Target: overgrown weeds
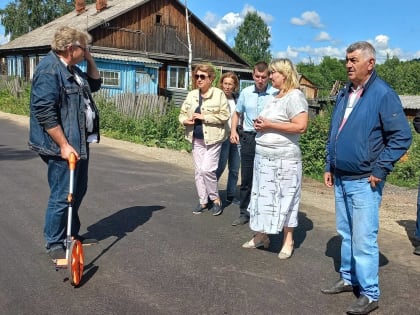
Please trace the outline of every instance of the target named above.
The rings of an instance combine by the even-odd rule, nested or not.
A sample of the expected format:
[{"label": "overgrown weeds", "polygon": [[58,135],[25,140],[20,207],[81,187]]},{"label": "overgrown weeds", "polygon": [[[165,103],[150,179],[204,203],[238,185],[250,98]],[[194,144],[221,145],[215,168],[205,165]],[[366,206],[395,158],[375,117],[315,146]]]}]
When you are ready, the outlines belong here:
[{"label": "overgrown weeds", "polygon": [[[109,137],[155,147],[191,151],[191,144],[184,139],[184,128],[178,121],[179,107],[170,104],[164,117],[157,114],[149,115],[136,119],[121,114],[111,102],[103,98],[98,98],[97,102],[101,116],[101,133]],[[323,181],[324,168],[325,148],[332,107],[327,107],[324,111],[311,120],[307,131],[301,138],[300,142],[303,158],[304,175],[318,180]],[[396,163],[394,170],[388,177],[388,182],[397,186],[414,188],[418,186],[420,174],[420,135],[413,130],[413,143],[405,157]],[[6,88],[0,88],[0,111],[29,116],[29,101],[30,89],[28,85],[19,96],[13,96]]]}]

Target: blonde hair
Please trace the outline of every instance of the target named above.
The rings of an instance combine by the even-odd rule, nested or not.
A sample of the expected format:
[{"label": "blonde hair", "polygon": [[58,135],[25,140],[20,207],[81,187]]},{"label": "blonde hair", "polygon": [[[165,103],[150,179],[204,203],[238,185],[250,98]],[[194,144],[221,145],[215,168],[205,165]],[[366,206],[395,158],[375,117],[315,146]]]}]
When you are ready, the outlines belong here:
[{"label": "blonde hair", "polygon": [[230,71],[223,74],[222,75],[219,81],[219,88],[223,89],[222,88],[223,86],[223,82],[225,78],[231,78],[233,81],[235,86],[234,91],[237,92],[239,88],[239,80],[237,76],[237,75],[233,72]]},{"label": "blonde hair", "polygon": [[292,62],[288,59],[284,58],[279,58],[281,59],[275,59],[270,63],[269,67],[269,71],[272,72],[278,72],[282,74],[286,77],[283,87],[283,91],[286,92],[292,89],[299,88],[300,86],[298,78],[298,74]]},{"label": "blonde hair", "polygon": [[80,42],[84,41],[87,45],[91,40],[90,34],[74,28],[65,26],[57,30],[54,36],[53,40],[51,44],[51,48],[56,52],[60,52],[65,51],[68,46],[73,45],[80,45]]}]

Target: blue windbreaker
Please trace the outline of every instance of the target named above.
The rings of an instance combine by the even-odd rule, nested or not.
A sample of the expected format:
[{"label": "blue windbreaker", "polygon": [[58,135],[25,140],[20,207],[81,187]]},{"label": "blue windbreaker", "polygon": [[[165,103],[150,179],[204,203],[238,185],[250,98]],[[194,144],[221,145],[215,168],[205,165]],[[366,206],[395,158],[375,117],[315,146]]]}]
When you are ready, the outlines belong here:
[{"label": "blue windbreaker", "polygon": [[363,178],[371,175],[384,180],[399,159],[410,147],[412,139],[412,134],[399,97],[387,83],[378,77],[375,70],[366,84],[358,102],[340,132],[339,127],[342,122],[351,89],[351,83],[347,84],[338,95],[332,117],[326,149],[327,153],[325,171],[350,178]]}]

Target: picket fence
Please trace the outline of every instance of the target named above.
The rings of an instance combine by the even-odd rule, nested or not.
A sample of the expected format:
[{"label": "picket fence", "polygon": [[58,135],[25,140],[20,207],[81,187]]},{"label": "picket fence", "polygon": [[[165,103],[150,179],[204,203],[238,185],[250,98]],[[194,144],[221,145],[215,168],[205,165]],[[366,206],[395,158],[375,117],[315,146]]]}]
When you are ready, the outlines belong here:
[{"label": "picket fence", "polygon": [[162,96],[146,94],[139,94],[127,93],[119,94],[112,96],[110,96],[103,90],[95,93],[95,97],[99,97],[111,102],[115,105],[117,110],[122,114],[129,117],[137,119],[150,115],[155,116],[164,116],[170,103],[168,98]]}]

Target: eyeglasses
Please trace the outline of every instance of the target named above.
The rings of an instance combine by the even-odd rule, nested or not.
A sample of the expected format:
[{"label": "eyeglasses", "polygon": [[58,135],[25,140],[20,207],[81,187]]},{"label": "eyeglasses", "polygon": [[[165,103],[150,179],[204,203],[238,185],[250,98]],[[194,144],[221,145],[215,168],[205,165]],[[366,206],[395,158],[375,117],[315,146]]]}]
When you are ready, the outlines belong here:
[{"label": "eyeglasses", "polygon": [[197,74],[194,76],[196,80],[201,79],[201,80],[205,80],[208,76],[208,75],[201,74],[199,75]]},{"label": "eyeglasses", "polygon": [[80,45],[73,45],[73,46],[81,48],[84,52],[91,50],[90,49],[90,47],[88,46],[84,47]]}]

